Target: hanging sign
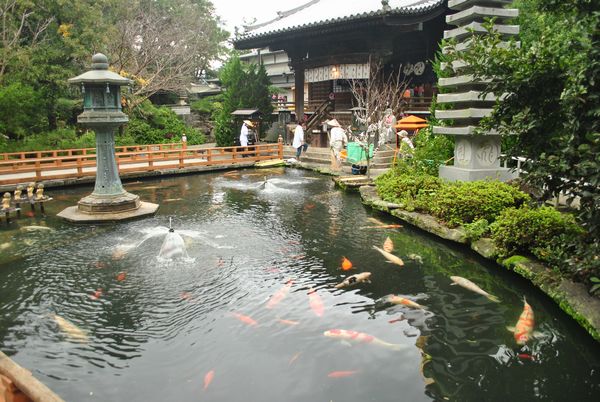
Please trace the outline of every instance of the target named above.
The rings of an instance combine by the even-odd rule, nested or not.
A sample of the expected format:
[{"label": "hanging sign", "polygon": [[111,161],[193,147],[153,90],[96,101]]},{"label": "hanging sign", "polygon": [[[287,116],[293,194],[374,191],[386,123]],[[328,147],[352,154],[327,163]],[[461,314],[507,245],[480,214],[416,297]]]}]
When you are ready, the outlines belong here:
[{"label": "hanging sign", "polygon": [[305,81],[306,83],[343,79],[369,79],[369,66],[367,62],[362,64],[344,64],[324,66],[305,70]]}]

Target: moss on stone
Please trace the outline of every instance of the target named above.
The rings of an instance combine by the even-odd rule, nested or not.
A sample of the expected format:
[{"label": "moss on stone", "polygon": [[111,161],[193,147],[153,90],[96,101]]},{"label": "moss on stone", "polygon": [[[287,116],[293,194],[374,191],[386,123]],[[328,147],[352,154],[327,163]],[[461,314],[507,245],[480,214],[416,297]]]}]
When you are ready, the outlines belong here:
[{"label": "moss on stone", "polygon": [[[592,300],[588,317],[579,310],[586,309],[585,305],[590,303],[589,297],[574,289],[567,288],[561,290],[561,281],[566,282],[559,273],[532,259],[519,255],[514,255],[504,259],[498,259],[497,263],[531,281],[533,285],[539,288],[556,302],[562,310],[570,316],[578,323],[596,340],[600,342],[600,334],[597,323],[594,325],[594,316],[597,322],[597,316],[594,312],[595,301]],[[458,242],[462,240],[445,236],[438,230],[432,230],[431,225],[428,218],[434,218],[426,215],[408,212],[400,209],[390,209],[383,206],[385,202],[379,198],[376,192],[361,189],[361,197],[364,204],[380,211],[387,212],[424,230],[444,238]],[[581,304],[582,307],[578,309],[573,303]],[[567,281],[572,287],[576,285],[571,282]],[[487,258],[493,259],[491,255]]]}]

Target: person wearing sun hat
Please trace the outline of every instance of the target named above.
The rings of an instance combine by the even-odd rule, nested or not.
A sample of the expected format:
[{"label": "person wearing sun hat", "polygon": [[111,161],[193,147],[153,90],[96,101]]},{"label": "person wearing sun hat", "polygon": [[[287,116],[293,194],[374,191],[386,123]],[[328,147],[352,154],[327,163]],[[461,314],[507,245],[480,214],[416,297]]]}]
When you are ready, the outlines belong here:
[{"label": "person wearing sun hat", "polygon": [[328,126],[332,127],[330,134],[330,145],[332,153],[332,168],[335,170],[339,170],[341,167],[341,152],[344,148],[348,141],[345,130],[341,126],[339,122],[336,119],[332,119],[326,122]]},{"label": "person wearing sun hat", "polygon": [[253,123],[249,120],[244,120],[243,123],[240,133],[239,142],[240,140],[240,146],[248,146],[248,127],[252,128],[254,127]]}]

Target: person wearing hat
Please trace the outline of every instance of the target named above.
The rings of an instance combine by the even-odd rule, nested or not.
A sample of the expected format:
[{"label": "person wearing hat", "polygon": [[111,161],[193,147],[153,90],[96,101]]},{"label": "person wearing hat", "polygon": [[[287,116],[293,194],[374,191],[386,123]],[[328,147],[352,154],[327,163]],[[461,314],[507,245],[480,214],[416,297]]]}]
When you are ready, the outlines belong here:
[{"label": "person wearing hat", "polygon": [[[252,128],[254,127],[253,123],[249,120],[244,120],[243,123],[240,133],[239,142],[240,140],[240,146],[245,147],[249,146],[248,145],[248,139],[249,129],[247,128]],[[244,154],[243,156],[244,158],[248,155]],[[244,151],[246,150],[244,147]]]},{"label": "person wearing hat", "polygon": [[348,141],[347,136],[345,130],[341,126],[339,122],[335,119],[330,119],[332,120],[327,121],[327,125],[331,127],[330,138],[330,145],[332,153],[332,168],[335,170],[339,170],[341,167],[341,152],[344,148]]},{"label": "person wearing hat", "polygon": [[414,146],[411,140],[408,135],[408,133],[406,130],[402,130],[397,133],[400,139],[400,151],[402,152],[404,147],[404,151],[409,151],[414,149]]}]

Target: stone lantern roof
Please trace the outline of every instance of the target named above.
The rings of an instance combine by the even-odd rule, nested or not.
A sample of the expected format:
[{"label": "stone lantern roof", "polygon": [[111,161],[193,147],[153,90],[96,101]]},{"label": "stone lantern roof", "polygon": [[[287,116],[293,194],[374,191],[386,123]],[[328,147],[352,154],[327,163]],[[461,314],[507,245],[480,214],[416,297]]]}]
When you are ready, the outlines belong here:
[{"label": "stone lantern roof", "polygon": [[68,82],[72,84],[86,83],[99,84],[106,84],[104,83],[119,85],[119,86],[132,85],[133,81],[123,77],[116,73],[108,70],[109,65],[108,63],[108,59],[103,53],[96,53],[92,58],[92,70],[86,72],[76,77],[69,79]]}]

